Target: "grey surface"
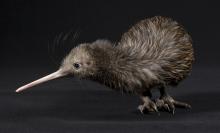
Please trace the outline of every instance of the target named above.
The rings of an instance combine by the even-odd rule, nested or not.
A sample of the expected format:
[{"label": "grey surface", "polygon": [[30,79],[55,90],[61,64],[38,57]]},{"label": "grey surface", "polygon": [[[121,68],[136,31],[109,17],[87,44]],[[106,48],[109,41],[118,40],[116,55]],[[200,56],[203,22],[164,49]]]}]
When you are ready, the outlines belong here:
[{"label": "grey surface", "polygon": [[[219,103],[220,99],[220,75],[219,77],[220,70],[216,67],[194,67],[192,75],[175,89],[168,89],[172,96],[179,100],[185,101],[191,104],[193,108],[191,110],[177,109],[175,115],[172,115],[166,112],[161,112],[160,115],[154,114],[141,115],[136,109],[140,102],[137,96],[128,95],[113,91],[103,86],[93,82],[72,78],[60,79],[46,83],[42,85],[38,86],[19,94],[14,93],[14,90],[18,87],[28,82],[47,74],[53,71],[46,68],[2,68],[0,71],[0,87],[1,85],[0,94],[0,132],[4,133],[11,132],[19,132],[23,133],[28,132],[34,133],[41,132],[75,132],[79,133],[88,132],[125,132],[129,133],[146,132],[202,132],[220,132],[220,107]],[[154,95],[158,95],[157,91],[153,91]]]}]

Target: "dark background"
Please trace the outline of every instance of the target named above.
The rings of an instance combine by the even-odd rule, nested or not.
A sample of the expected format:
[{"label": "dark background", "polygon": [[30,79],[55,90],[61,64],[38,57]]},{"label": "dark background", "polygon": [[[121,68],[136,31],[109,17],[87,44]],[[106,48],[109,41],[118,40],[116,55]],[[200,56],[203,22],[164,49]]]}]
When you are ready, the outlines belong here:
[{"label": "dark background", "polygon": [[[140,132],[144,131],[155,132],[219,132],[220,128],[220,107],[219,72],[220,56],[219,52],[220,10],[218,2],[210,1],[158,1],[152,0],[136,1],[117,1],[93,0],[89,1],[81,0],[71,0],[67,1],[61,0],[42,1],[32,0],[5,0],[1,2],[1,25],[0,59],[1,63],[0,70],[0,132],[92,132]],[[20,94],[15,94],[14,90],[18,87],[37,78],[56,70],[62,58],[73,47],[82,42],[90,42],[100,38],[106,38],[116,43],[125,31],[139,20],[158,15],[171,17],[184,25],[193,38],[196,60],[194,64],[192,75],[175,89],[169,92],[178,99],[192,103],[193,109],[189,111],[182,109],[177,109],[176,115],[172,115],[163,111],[160,116],[154,114],[142,116],[135,110],[139,103],[138,97],[120,94],[112,91],[105,87],[89,81],[81,81],[76,78],[72,79],[62,79],[49,82],[39,86]],[[73,36],[78,36],[73,39]]]}]

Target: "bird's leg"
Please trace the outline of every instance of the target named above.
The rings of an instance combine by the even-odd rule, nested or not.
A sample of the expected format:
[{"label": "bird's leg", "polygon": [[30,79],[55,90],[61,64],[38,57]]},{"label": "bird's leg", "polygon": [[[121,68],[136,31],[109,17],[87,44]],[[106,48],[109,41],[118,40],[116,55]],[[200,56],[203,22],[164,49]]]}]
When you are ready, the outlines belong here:
[{"label": "bird's leg", "polygon": [[148,92],[143,93],[141,97],[141,99],[143,102],[143,104],[138,106],[138,108],[141,112],[143,114],[149,112],[158,112],[157,107],[155,103],[155,102],[152,101],[151,98],[152,95],[150,91],[146,91]]},{"label": "bird's leg", "polygon": [[191,108],[191,106],[189,104],[175,100],[166,92],[165,87],[161,87],[160,89],[159,87],[160,93],[161,95],[159,99],[156,100],[156,104],[157,108],[162,109],[163,109],[170,112],[174,114],[175,110],[175,106],[186,108]]}]

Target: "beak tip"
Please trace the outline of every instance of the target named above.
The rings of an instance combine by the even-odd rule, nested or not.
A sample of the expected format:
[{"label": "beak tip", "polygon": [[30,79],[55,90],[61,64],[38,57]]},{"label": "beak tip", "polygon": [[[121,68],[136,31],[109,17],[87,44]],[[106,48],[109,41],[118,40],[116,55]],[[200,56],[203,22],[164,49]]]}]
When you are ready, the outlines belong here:
[{"label": "beak tip", "polygon": [[14,91],[17,93],[19,93],[21,91],[18,89]]}]

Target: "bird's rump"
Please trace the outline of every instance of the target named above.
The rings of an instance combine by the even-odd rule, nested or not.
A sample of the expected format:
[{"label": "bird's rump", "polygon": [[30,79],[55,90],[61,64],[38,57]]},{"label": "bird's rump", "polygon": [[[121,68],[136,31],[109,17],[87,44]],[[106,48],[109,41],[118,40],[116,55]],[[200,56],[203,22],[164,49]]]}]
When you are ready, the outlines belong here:
[{"label": "bird's rump", "polygon": [[164,83],[169,84],[174,81],[177,83],[188,75],[191,68],[194,57],[193,58],[193,53],[191,37],[189,35],[182,25],[175,21],[170,18],[158,16],[154,17],[148,18],[141,21],[130,28],[127,32],[122,35],[122,37],[117,46],[119,49],[123,49],[129,57],[135,58],[140,63],[141,61],[143,66],[144,64],[148,70],[158,76]]}]

